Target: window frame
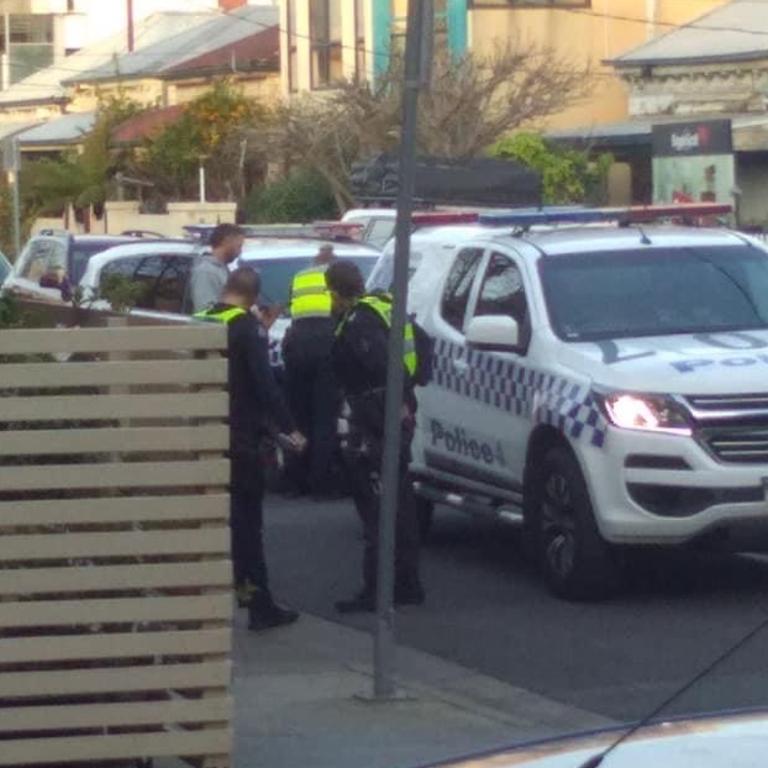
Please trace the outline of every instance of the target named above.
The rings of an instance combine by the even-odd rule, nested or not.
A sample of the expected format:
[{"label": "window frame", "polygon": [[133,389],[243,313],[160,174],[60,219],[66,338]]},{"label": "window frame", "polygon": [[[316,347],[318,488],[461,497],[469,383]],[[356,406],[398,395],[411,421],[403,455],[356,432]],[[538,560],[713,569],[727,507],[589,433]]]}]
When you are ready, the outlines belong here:
[{"label": "window frame", "polygon": [[[443,282],[438,312],[441,322],[458,334],[465,335],[467,324],[475,305],[478,289],[478,276],[483,275],[488,256],[487,250],[481,246],[465,245],[458,249],[449,269]],[[475,270],[467,295],[467,299],[460,328],[458,327],[446,316],[445,307],[449,281],[460,259],[468,251],[476,252]]]},{"label": "window frame", "polygon": [[355,63],[355,82],[359,84],[363,83],[367,81],[366,23],[366,0],[354,0],[354,27],[355,39],[354,43]]},{"label": "window frame", "polygon": [[505,259],[513,265],[519,274],[525,301],[525,316],[520,319],[506,314],[518,324],[519,342],[514,352],[522,356],[526,355],[532,338],[532,292],[527,284],[525,271],[522,265],[522,259],[517,255],[498,249],[487,249],[484,255],[481,273],[476,276],[474,290],[472,294],[472,301],[465,318],[465,327],[473,317],[494,316],[489,314],[483,315],[477,315],[477,310],[480,300],[481,293],[486,280],[488,270],[495,256]]},{"label": "window frame", "polygon": [[[340,27],[338,40],[332,39],[332,18],[331,7],[334,3],[338,5],[339,13],[339,21],[341,25],[341,0],[308,0],[309,12],[310,82],[311,90],[325,90],[332,89],[337,81],[332,72],[333,52],[337,52],[341,68],[339,79],[343,77],[343,46],[342,31]],[[313,3],[324,3],[327,29],[322,31],[322,37],[314,27],[313,18]],[[321,56],[325,58],[322,69],[327,69],[326,77],[321,77]]]},{"label": "window frame", "polygon": [[[146,286],[146,297],[142,297],[141,304],[136,305],[137,309],[155,312],[167,312],[171,314],[183,314],[184,302],[188,287],[190,272],[195,255],[186,253],[153,253],[126,255],[106,263],[101,269],[97,277],[96,290],[100,292],[103,279],[110,274],[117,274],[125,276],[133,282],[140,282]],[[187,268],[183,277],[179,302],[179,307],[178,311],[161,309],[157,307],[157,292],[168,270],[178,262],[187,262]],[[141,276],[141,270],[153,259],[160,259],[160,268],[155,276],[151,271],[145,276]],[[129,274],[118,269],[117,266],[136,261],[136,265]],[[144,303],[153,305],[143,307]]]},{"label": "window frame", "polygon": [[297,69],[298,49],[297,39],[295,31],[296,21],[296,4],[297,0],[287,0],[286,9],[286,40],[288,87],[289,93],[294,93],[298,92],[298,73]]}]

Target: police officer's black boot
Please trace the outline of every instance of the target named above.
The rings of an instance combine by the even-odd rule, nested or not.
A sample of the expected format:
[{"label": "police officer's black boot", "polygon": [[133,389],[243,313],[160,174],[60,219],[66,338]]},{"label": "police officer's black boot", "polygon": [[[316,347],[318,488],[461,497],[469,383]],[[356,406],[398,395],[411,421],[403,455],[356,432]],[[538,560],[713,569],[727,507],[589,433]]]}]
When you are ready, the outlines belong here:
[{"label": "police officer's black boot", "polygon": [[336,611],[343,614],[352,613],[376,612],[376,594],[364,588],[361,592],[349,599],[337,601],[335,604]]},{"label": "police officer's black boot", "polygon": [[248,607],[249,613],[249,630],[258,631],[290,624],[295,622],[299,617],[299,613],[293,609],[277,604],[269,593],[263,590],[258,590],[252,597]]},{"label": "police officer's black boot", "polygon": [[413,584],[401,585],[397,584],[395,588],[394,597],[394,603],[399,606],[408,605],[423,605],[425,601],[425,594],[423,588],[420,584]]}]

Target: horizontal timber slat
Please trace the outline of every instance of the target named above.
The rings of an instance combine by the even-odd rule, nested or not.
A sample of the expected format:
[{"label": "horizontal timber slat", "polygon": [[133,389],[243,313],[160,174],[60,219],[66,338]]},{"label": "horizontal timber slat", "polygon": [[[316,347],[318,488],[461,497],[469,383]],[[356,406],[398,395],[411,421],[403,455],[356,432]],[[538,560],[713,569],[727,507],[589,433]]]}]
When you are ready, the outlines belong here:
[{"label": "horizontal timber slat", "polygon": [[51,421],[137,419],[210,418],[225,418],[228,413],[228,393],[217,391],[204,393],[158,394],[97,395],[7,397],[0,398],[0,421],[25,421],[34,422]]},{"label": "horizontal timber slat", "polygon": [[196,723],[215,723],[228,721],[231,717],[233,707],[229,696],[220,696],[194,700],[174,699],[161,702],[143,702],[54,706],[19,707],[0,709],[0,732],[17,732],[98,727]]},{"label": "horizontal timber slat", "polygon": [[4,431],[0,443],[0,456],[41,455],[74,455],[86,453],[117,452],[196,452],[227,451],[229,444],[229,429],[224,423],[192,427],[142,427],[106,429],[102,428],[84,429]]},{"label": "horizontal timber slat", "polygon": [[128,462],[118,463],[0,467],[0,491],[22,491],[123,488],[146,488],[204,486],[225,485],[229,483],[229,461],[224,459],[169,462]]},{"label": "horizontal timber slat", "polygon": [[[64,661],[133,658],[148,655],[229,655],[231,648],[231,632],[229,628],[222,627],[213,629],[180,631],[159,631],[70,635],[55,637],[28,637],[20,641],[14,638],[0,640],[0,664],[23,663],[38,663]],[[3,720],[3,711],[0,707],[0,724]]]},{"label": "horizontal timber slat", "polygon": [[198,384],[227,384],[227,362],[224,358],[195,360],[119,361],[56,363],[34,363],[4,364],[0,370],[0,388],[26,388],[91,387],[117,385],[175,385]]},{"label": "horizontal timber slat", "polygon": [[3,741],[0,753],[0,766],[15,766],[49,762],[54,755],[57,764],[89,760],[113,760],[134,758],[179,756],[186,757],[228,755],[231,749],[232,734],[230,729],[222,727],[195,731],[177,731],[166,733],[138,734],[14,740]]},{"label": "horizontal timber slat", "polygon": [[225,494],[211,494],[190,496],[177,495],[171,496],[144,496],[97,499],[23,501],[0,502],[0,527],[17,526],[95,524],[113,525],[123,523],[166,521],[228,520],[229,510],[229,497]]},{"label": "horizontal timber slat", "polygon": [[220,588],[229,586],[232,580],[230,563],[225,560],[203,562],[146,564],[103,566],[73,566],[57,568],[25,568],[0,570],[0,596],[6,595],[29,596],[37,594],[54,594],[70,592],[115,591],[151,589],[186,588]]},{"label": "horizontal timber slat", "polygon": [[[225,621],[231,618],[231,594],[224,594],[197,596],[123,598],[107,600],[68,600],[0,603],[0,628],[19,627],[87,625],[105,623],[129,623],[187,621]],[[5,674],[0,674],[0,684]]]},{"label": "horizontal timber slat", "polygon": [[196,555],[210,555],[229,556],[230,544],[228,528],[222,525],[215,528],[205,528],[190,530],[164,530],[100,532],[94,533],[67,532],[0,536],[0,561],[21,562],[31,560],[122,557],[129,556]]},{"label": "horizontal timber slat", "polygon": [[111,668],[79,669],[30,672],[4,672],[0,677],[0,698],[25,698],[81,694],[107,694],[140,691],[185,690],[228,686],[230,681],[231,665],[229,661]]},{"label": "horizontal timber slat", "polygon": [[20,354],[25,355],[52,353],[116,352],[147,351],[214,350],[226,349],[226,328],[213,325],[200,325],[178,327],[162,326],[98,329],[4,330],[0,339],[0,355]]}]

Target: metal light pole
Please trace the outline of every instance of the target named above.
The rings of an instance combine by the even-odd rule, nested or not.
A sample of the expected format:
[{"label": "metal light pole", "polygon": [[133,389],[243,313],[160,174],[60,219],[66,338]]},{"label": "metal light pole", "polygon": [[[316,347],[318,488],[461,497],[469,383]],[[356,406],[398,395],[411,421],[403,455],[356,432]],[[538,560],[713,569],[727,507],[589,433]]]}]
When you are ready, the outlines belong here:
[{"label": "metal light pole", "polygon": [[20,198],[20,155],[18,139],[14,137],[5,141],[3,148],[3,167],[7,174],[8,181],[11,187],[12,201],[12,215],[14,258],[18,258],[21,248]]},{"label": "metal light pole", "polygon": [[126,0],[127,26],[127,44],[128,52],[133,52],[135,45],[135,36],[134,17],[133,0]]},{"label": "metal light pole", "polygon": [[418,95],[422,80],[422,49],[425,35],[432,34],[432,19],[425,13],[431,6],[431,0],[410,0],[408,12],[402,113],[403,117],[399,156],[399,185],[396,222],[392,320],[389,339],[384,445],[381,480],[382,488],[378,537],[377,608],[374,656],[374,700],[392,699],[396,694],[394,674],[395,662],[394,617],[393,593],[394,589],[395,524],[399,494],[399,474],[404,378],[405,372],[403,363],[410,242],[415,176]]},{"label": "metal light pole", "polygon": [[206,168],[205,163],[208,158],[204,155],[199,156],[199,203],[206,203],[207,199],[206,180]]}]

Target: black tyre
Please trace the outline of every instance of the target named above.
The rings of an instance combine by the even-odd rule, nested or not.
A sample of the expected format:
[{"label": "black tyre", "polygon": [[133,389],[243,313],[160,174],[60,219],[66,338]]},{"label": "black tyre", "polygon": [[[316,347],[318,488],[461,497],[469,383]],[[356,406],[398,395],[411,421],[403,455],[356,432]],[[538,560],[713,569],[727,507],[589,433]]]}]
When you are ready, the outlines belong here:
[{"label": "black tyre", "polygon": [[416,496],[415,499],[415,505],[420,542],[423,545],[427,543],[429,538],[433,523],[434,513],[434,503],[426,499]]},{"label": "black tyre", "polygon": [[567,447],[559,446],[549,450],[541,463],[536,469],[530,484],[526,508],[526,527],[530,543],[551,590],[555,595],[571,600],[592,600],[606,597],[618,589],[618,569],[614,554],[609,544],[602,538],[596,523],[587,487],[577,460]]}]

